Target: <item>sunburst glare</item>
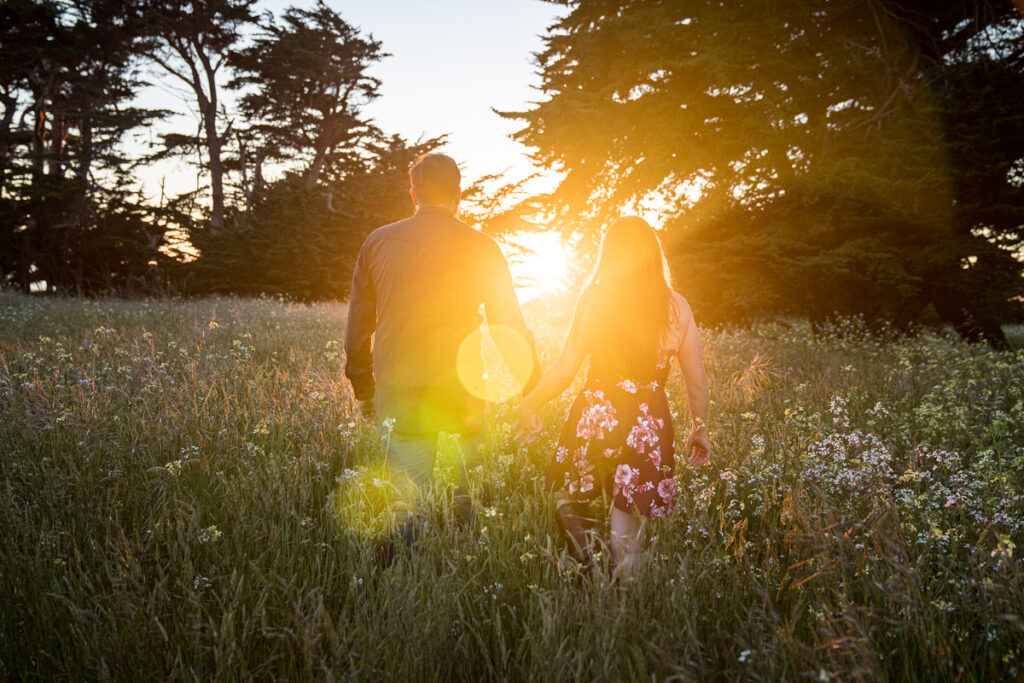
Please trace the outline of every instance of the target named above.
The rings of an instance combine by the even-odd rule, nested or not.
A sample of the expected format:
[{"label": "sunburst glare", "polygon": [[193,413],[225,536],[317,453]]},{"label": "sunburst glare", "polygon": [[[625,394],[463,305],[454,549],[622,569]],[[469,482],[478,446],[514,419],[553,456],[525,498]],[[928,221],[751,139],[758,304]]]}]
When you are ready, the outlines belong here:
[{"label": "sunburst glare", "polygon": [[571,274],[570,261],[568,249],[561,235],[556,232],[523,232],[513,233],[504,241],[512,275],[521,301],[528,301],[563,291],[569,286]]}]

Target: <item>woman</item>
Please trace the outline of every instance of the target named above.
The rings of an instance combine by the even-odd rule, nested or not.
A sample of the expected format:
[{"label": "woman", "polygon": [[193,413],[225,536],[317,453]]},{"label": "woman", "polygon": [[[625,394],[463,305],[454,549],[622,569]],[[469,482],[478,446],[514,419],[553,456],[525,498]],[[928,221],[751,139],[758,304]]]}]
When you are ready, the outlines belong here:
[{"label": "woman", "polygon": [[617,573],[627,576],[636,570],[640,554],[639,517],[661,517],[673,508],[675,494],[673,422],[664,388],[672,356],[678,360],[685,381],[692,425],[684,448],[693,467],[708,462],[711,450],[707,429],[709,399],[697,328],[686,300],[671,289],[669,270],[658,237],[651,226],[639,217],[623,217],[610,226],[604,236],[594,274],[579,299],[569,337],[559,359],[522,402],[518,422],[519,433],[534,435],[540,430],[540,408],[570,385],[586,357],[590,357],[590,368],[585,385],[572,406],[547,473],[547,488],[557,491],[556,518],[568,538],[572,555],[585,564],[590,562],[586,533],[593,522],[586,513],[586,505],[605,492],[611,493],[610,540]]}]

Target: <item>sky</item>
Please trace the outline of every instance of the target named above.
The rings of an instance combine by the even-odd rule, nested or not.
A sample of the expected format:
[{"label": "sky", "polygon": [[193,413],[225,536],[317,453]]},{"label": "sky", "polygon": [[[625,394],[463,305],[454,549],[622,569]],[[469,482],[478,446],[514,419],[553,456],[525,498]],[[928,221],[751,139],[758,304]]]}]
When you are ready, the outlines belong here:
[{"label": "sky", "polygon": [[[443,150],[459,161],[466,181],[509,169],[509,181],[527,176],[533,169],[525,148],[509,138],[522,124],[500,118],[492,109],[518,110],[541,97],[533,54],[543,48],[541,36],[565,8],[536,0],[328,0],[328,4],[350,23],[382,43],[383,50],[391,55],[372,67],[370,73],[382,81],[381,96],[364,109],[386,133],[397,133],[410,140],[448,134],[448,143]],[[148,192],[157,191],[161,179],[166,177],[168,193],[195,188],[195,171],[179,161],[151,168],[144,180]],[[162,81],[146,92],[147,104],[184,111],[186,93],[176,94],[172,83]],[[264,0],[259,7],[279,15],[289,6],[311,7],[313,0]],[[187,120],[176,116],[173,125],[178,130],[189,127]]]}]

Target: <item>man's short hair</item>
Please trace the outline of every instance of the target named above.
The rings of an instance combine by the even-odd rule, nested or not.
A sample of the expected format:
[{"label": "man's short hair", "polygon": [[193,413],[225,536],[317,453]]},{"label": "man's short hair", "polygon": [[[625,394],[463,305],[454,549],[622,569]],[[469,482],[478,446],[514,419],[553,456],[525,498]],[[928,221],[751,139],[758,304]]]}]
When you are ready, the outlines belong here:
[{"label": "man's short hair", "polygon": [[455,199],[460,189],[461,176],[456,162],[450,157],[444,154],[436,153],[428,153],[420,156],[409,171],[410,180],[419,204],[445,204]]}]

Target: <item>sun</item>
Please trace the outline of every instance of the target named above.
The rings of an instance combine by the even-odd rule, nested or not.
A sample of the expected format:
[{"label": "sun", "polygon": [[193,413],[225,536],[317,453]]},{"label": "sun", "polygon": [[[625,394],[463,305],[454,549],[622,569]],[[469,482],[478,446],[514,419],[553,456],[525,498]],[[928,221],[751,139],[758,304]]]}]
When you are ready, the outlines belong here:
[{"label": "sun", "polygon": [[511,234],[504,240],[512,276],[521,300],[528,301],[566,290],[570,283],[570,261],[566,246],[560,234],[553,232],[530,232],[524,231]]}]

